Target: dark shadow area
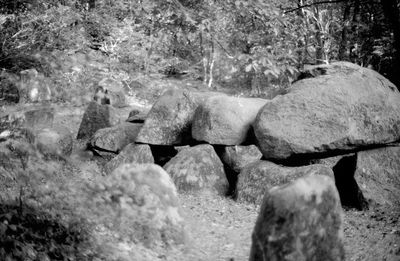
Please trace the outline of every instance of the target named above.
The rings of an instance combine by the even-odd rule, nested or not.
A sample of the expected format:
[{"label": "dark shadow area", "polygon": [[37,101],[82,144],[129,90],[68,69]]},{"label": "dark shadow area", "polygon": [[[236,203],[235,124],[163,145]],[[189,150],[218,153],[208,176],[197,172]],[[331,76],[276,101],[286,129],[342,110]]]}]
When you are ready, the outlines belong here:
[{"label": "dark shadow area", "polygon": [[340,160],[338,162],[332,169],[334,173],[336,186],[338,190],[342,206],[342,207],[353,208],[359,210],[364,210],[368,209],[368,202],[364,197],[354,177],[357,165],[357,155],[344,157]]},{"label": "dark shadow area", "polygon": [[79,224],[72,226],[66,226],[62,224],[56,219],[47,214],[26,206],[4,204],[0,203],[0,260],[87,260],[83,253],[86,244],[87,247],[89,238],[82,228],[84,227]]},{"label": "dark shadow area", "polygon": [[246,136],[246,140],[241,144],[240,145],[246,146],[251,145],[259,143],[258,142],[256,138],[254,130],[252,126],[251,125],[248,131]]},{"label": "dark shadow area", "polygon": [[152,153],[154,158],[155,164],[162,166],[163,166],[178,153],[174,146],[164,145],[153,145],[149,144]]},{"label": "dark shadow area", "polygon": [[326,68],[320,67],[319,67],[316,65],[314,65],[313,68],[311,68],[307,70],[300,71],[298,75],[294,81],[293,80],[292,84],[298,81],[309,78],[313,78],[317,77],[321,75],[325,75],[327,71]]},{"label": "dark shadow area", "polygon": [[231,199],[236,199],[237,196],[236,189],[238,178],[239,173],[238,173],[232,169],[229,165],[224,162],[223,157],[226,145],[213,145],[215,151],[223,164],[226,177],[228,181],[229,185],[228,191],[226,192],[226,196],[233,198]]},{"label": "dark shadow area", "polygon": [[[262,160],[267,160],[280,165],[291,167],[304,166],[318,163],[318,160],[321,159],[333,157],[337,156],[350,154],[365,150],[370,150],[390,146],[393,144],[372,144],[361,147],[358,147],[353,149],[343,150],[334,150],[323,152],[310,153],[304,154],[298,154],[292,155],[285,159],[279,159],[269,158],[263,157]],[[393,143],[394,147],[397,143]]]}]

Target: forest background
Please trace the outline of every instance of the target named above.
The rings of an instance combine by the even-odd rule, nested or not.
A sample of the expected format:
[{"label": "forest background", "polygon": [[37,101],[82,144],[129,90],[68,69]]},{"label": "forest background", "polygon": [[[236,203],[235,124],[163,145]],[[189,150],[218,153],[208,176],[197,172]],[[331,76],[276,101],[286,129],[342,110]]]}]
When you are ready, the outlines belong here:
[{"label": "forest background", "polygon": [[[67,101],[80,94],[83,89],[93,89],[94,79],[101,78],[95,70],[78,69],[73,64],[63,69],[62,58],[74,53],[91,51],[102,58],[102,63],[107,65],[105,70],[114,78],[132,86],[133,75],[147,76],[161,72],[173,76],[184,74],[190,79],[201,81],[210,88],[224,87],[244,90],[253,95],[262,96],[274,95],[286,88],[298,77],[300,71],[309,64],[327,63],[338,60],[351,62],[377,70],[400,87],[400,0],[394,0],[286,0],[282,1],[270,0],[239,1],[188,0],[1,0],[0,5],[0,66],[3,74],[16,74],[25,69],[34,68],[53,80],[58,100]],[[72,63],[83,63],[78,59]]]}]

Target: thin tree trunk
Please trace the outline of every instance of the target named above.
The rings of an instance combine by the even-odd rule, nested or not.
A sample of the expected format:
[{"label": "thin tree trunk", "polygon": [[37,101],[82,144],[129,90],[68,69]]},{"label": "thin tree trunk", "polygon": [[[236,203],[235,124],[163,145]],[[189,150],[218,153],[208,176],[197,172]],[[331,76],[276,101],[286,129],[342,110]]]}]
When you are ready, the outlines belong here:
[{"label": "thin tree trunk", "polygon": [[149,75],[150,59],[153,51],[154,39],[151,29],[150,31],[150,47],[148,48],[146,57],[144,66],[145,74],[145,75]]},{"label": "thin tree trunk", "polygon": [[[352,21],[351,22],[352,34],[355,35],[355,39],[358,39],[358,35],[359,35],[358,31],[359,27],[359,22],[360,4],[360,0],[354,0],[354,5]],[[350,57],[349,57],[351,62],[355,63],[357,62],[358,54],[353,51],[353,50],[357,48],[360,48],[355,44],[358,44],[353,42],[353,44],[349,47],[350,49],[349,51]]]},{"label": "thin tree trunk", "polygon": [[209,75],[208,84],[208,88],[210,88],[212,87],[213,79],[213,69],[215,61],[215,54],[214,43],[215,42],[211,41],[211,50],[209,62]]},{"label": "thin tree trunk", "polygon": [[89,6],[89,10],[91,10],[95,8],[95,0],[89,0],[88,2]]},{"label": "thin tree trunk", "polygon": [[[318,21],[314,21],[315,33],[316,44],[315,49],[316,47],[315,59],[317,64],[321,63],[322,60],[323,62],[323,48],[322,33],[321,35],[322,28],[318,25]],[[318,7],[315,7],[315,11],[314,12],[316,17],[319,18],[319,12]]]},{"label": "thin tree trunk", "polygon": [[343,28],[341,34],[341,38],[340,42],[339,47],[338,59],[342,61],[343,59],[344,61],[346,57],[345,56],[347,48],[348,34],[348,30],[347,21],[349,18],[350,14],[350,10],[351,4],[348,2],[347,2],[343,5],[345,5],[343,16],[342,25],[343,23]]},{"label": "thin tree trunk", "polygon": [[400,74],[399,76],[400,68],[400,17],[399,4],[397,0],[380,0],[383,8],[384,14],[390,25],[393,32],[394,40],[394,61],[392,66],[392,70],[391,74],[393,78],[391,79],[397,86],[400,90]]},{"label": "thin tree trunk", "polygon": [[205,43],[204,44],[203,33],[204,32],[200,31],[200,36],[199,34],[200,40],[200,45],[203,67],[203,72],[204,76],[203,80],[204,84],[206,84],[207,86],[208,80],[208,60],[206,55],[206,51],[204,47]]}]

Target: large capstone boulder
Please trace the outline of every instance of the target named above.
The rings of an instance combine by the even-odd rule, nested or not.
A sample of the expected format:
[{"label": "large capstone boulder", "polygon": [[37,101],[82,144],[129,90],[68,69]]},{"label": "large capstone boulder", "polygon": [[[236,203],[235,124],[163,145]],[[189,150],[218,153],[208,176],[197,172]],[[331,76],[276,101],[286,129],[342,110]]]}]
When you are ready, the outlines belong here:
[{"label": "large capstone boulder", "polygon": [[275,186],[280,186],[307,175],[325,175],[333,178],[334,176],[331,169],[323,165],[318,164],[300,167],[284,167],[268,161],[260,161],[255,162],[248,165],[243,169],[239,175],[237,185],[237,197],[238,201],[259,204],[261,203],[265,193],[271,188]]},{"label": "large capstone boulder", "polygon": [[35,144],[38,149],[45,157],[50,158],[54,158],[70,156],[73,148],[73,137],[71,132],[66,128],[56,127],[58,128],[45,128],[40,130],[36,132],[35,137]]},{"label": "large capstone boulder", "polygon": [[98,150],[103,151],[118,153],[127,145],[134,142],[143,124],[137,124],[126,122],[124,122],[119,124],[112,127],[104,128],[97,130],[95,134],[91,138],[89,142],[91,147]]},{"label": "large capstone boulder", "polygon": [[146,118],[144,125],[135,142],[159,145],[179,145],[191,142],[191,136],[190,129],[195,111],[199,104],[208,97],[217,94],[211,93],[205,93],[184,91],[180,90],[170,89],[165,92],[157,101],[153,106]]},{"label": "large capstone boulder", "polygon": [[11,130],[17,128],[28,128],[34,130],[45,128],[50,128],[53,126],[54,118],[54,108],[47,106],[30,106],[26,107],[18,107],[10,109],[0,113],[0,132],[7,130]]},{"label": "large capstone boulder", "polygon": [[343,244],[343,232],[342,228],[343,220],[339,197],[334,181],[330,178],[325,176],[316,175],[299,179],[288,185],[280,187],[275,187],[266,193],[263,202],[252,236],[252,243],[249,261],[270,260],[306,260],[314,261],[323,260],[340,261],[345,260],[345,254]]},{"label": "large capstone boulder", "polygon": [[222,159],[224,163],[230,167],[231,169],[237,173],[240,173],[243,168],[247,165],[254,162],[258,161],[262,158],[262,154],[256,145],[249,145],[247,146],[226,146],[222,155]]},{"label": "large capstone boulder", "polygon": [[210,193],[224,195],[227,191],[228,187],[228,183],[222,163],[212,146],[204,144],[191,147],[182,150],[163,167],[171,176],[179,191],[198,193]]},{"label": "large capstone boulder", "polygon": [[267,100],[255,98],[242,98],[223,96],[216,96],[208,99],[197,108],[194,118],[192,128],[192,134],[193,138],[199,141],[205,141],[211,144],[232,145],[239,145],[247,140],[249,132],[259,110],[266,104]]},{"label": "large capstone boulder", "polygon": [[130,143],[115,157],[111,160],[105,165],[105,169],[106,173],[110,173],[118,167],[123,164],[137,164],[154,163],[154,159],[149,145],[145,144],[140,144]]},{"label": "large capstone boulder", "polygon": [[89,104],[84,113],[77,135],[77,139],[89,139],[94,135],[97,130],[104,128],[110,127],[120,123],[121,119],[118,115],[118,113],[114,108],[109,105],[101,105],[93,101],[89,103]]},{"label": "large capstone boulder", "polygon": [[97,203],[90,206],[87,211],[93,211],[103,225],[117,231],[124,238],[128,238],[134,242],[139,242],[150,248],[161,246],[173,246],[185,243],[186,235],[183,218],[176,188],[168,174],[159,166],[152,164],[124,164],[116,169],[109,175],[101,179],[95,184],[90,187],[91,191],[91,196],[90,201]]},{"label": "large capstone boulder", "polygon": [[288,94],[274,98],[261,109],[254,124],[255,135],[265,158],[284,159],[301,154],[330,153],[338,151],[354,150],[373,145],[390,143],[400,139],[400,93],[394,85],[375,71],[352,64],[342,62],[324,66],[321,75],[295,82]]}]

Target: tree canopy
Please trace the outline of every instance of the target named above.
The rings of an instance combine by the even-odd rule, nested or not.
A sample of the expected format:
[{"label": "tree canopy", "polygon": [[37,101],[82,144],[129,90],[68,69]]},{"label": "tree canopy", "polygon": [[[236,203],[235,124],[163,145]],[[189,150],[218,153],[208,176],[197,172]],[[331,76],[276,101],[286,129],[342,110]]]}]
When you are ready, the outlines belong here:
[{"label": "tree canopy", "polygon": [[[142,71],[146,73],[157,72],[168,65],[180,70],[187,70],[192,77],[203,80],[210,87],[215,84],[238,85],[257,91],[290,84],[305,64],[317,64],[340,60],[348,61],[372,68],[386,76],[398,86],[400,85],[400,0],[287,0],[283,1],[269,0],[228,0],[224,1],[204,0],[199,1],[191,0],[61,0],[57,1],[43,0],[2,0],[0,4],[1,41],[0,52],[0,68],[17,71],[37,63],[34,54],[39,51],[64,50],[85,47],[95,49],[119,61],[126,70]],[[39,66],[46,66],[41,61]]]}]

